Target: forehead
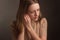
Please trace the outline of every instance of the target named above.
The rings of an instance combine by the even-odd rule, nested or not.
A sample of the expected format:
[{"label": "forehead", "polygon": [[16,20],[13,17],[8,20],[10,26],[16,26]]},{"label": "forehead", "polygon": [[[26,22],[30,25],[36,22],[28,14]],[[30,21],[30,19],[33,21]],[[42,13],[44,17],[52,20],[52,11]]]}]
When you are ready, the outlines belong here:
[{"label": "forehead", "polygon": [[28,9],[28,10],[32,11],[40,8],[39,4],[37,3],[33,3],[35,4],[30,5]]}]

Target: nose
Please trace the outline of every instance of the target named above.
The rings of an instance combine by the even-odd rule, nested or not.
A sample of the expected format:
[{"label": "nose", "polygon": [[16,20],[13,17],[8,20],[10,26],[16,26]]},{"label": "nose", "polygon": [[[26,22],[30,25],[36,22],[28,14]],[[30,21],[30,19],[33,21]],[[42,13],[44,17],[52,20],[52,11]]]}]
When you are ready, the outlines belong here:
[{"label": "nose", "polygon": [[39,15],[38,14],[37,10],[36,12],[35,10],[35,16]]}]

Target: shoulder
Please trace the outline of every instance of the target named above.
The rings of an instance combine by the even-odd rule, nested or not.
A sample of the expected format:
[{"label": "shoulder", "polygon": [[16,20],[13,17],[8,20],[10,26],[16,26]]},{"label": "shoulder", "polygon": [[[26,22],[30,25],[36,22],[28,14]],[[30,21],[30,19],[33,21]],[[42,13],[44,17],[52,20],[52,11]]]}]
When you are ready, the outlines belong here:
[{"label": "shoulder", "polygon": [[41,21],[41,23],[47,23],[47,19],[46,18],[42,18]]},{"label": "shoulder", "polygon": [[40,22],[41,24],[42,25],[47,26],[47,19],[46,18],[42,18]]}]

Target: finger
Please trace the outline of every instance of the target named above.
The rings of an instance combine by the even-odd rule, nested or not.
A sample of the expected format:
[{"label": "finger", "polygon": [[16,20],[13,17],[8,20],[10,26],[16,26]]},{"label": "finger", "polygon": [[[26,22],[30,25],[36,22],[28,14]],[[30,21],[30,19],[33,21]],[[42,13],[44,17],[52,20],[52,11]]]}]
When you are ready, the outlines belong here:
[{"label": "finger", "polygon": [[25,23],[28,24],[29,22],[29,21],[26,15],[25,18]]},{"label": "finger", "polygon": [[29,15],[25,16],[27,17],[27,22],[30,23],[31,21],[31,17],[30,19]]},{"label": "finger", "polygon": [[29,19],[29,15],[25,15],[28,17]]},{"label": "finger", "polygon": [[24,15],[24,18],[27,23],[28,21],[29,23],[30,19],[29,15],[25,14],[27,15]]},{"label": "finger", "polygon": [[24,18],[27,23],[27,20],[26,15]]},{"label": "finger", "polygon": [[29,16],[27,14],[26,19],[28,23],[30,20]]},{"label": "finger", "polygon": [[28,22],[29,16],[28,15],[25,15],[25,18]]}]

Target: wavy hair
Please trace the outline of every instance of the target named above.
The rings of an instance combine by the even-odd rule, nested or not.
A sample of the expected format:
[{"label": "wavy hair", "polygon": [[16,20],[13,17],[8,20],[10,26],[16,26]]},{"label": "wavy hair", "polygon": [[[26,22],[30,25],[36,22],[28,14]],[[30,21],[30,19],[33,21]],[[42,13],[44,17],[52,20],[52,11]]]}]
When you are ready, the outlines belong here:
[{"label": "wavy hair", "polygon": [[[20,0],[19,7],[17,13],[15,22],[14,20],[12,26],[11,24],[12,30],[16,38],[18,37],[19,33],[21,33],[24,25],[23,24],[24,19],[23,18],[25,12],[27,12],[29,6],[34,3],[39,3],[40,5],[39,0]],[[42,17],[41,13],[40,12],[39,20],[39,22]]]}]

